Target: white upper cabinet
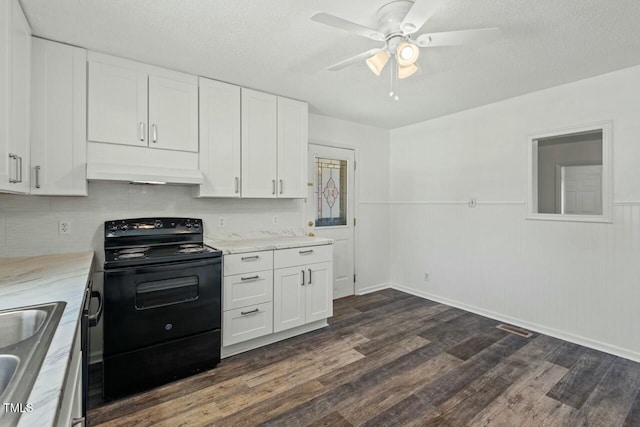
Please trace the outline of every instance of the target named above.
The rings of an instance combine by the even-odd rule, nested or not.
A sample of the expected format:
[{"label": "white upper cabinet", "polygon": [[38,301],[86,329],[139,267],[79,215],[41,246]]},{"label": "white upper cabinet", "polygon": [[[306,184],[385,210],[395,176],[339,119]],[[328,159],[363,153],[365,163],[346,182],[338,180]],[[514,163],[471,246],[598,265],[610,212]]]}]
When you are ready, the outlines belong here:
[{"label": "white upper cabinet", "polygon": [[132,69],[96,62],[89,62],[88,137],[89,141],[128,145],[147,146],[147,106],[148,102],[147,89],[147,73]]},{"label": "white upper cabinet", "polygon": [[242,89],[242,170],[241,189],[243,198],[277,198],[277,96],[247,89]]},{"label": "white upper cabinet", "polygon": [[198,85],[150,75],[149,80],[149,146],[153,148],[198,152]]},{"label": "white upper cabinet", "polygon": [[278,132],[277,145],[278,193],[278,197],[295,198],[303,198],[307,197],[306,179],[307,175],[308,127],[308,108],[307,103],[281,97],[277,98],[277,126]]},{"label": "white upper cabinet", "polygon": [[197,77],[91,52],[89,56],[88,130],[88,141],[191,152],[198,152],[198,92]]},{"label": "white upper cabinet", "polygon": [[245,198],[306,198],[306,191],[308,112],[306,103],[242,88],[242,165],[241,196]]},{"label": "white upper cabinet", "polygon": [[87,196],[86,159],[87,146],[86,139],[86,50],[75,47],[38,38],[32,38],[31,138],[31,195],[60,195]]},{"label": "white upper cabinet", "polygon": [[29,193],[29,147],[30,131],[29,127],[31,38],[31,31],[27,20],[17,0],[0,0],[0,158],[0,191],[23,193]]},{"label": "white upper cabinet", "polygon": [[196,188],[196,197],[240,197],[241,148],[240,99],[240,87],[204,78],[199,78],[199,126],[200,132],[199,167],[204,176],[204,183]]}]

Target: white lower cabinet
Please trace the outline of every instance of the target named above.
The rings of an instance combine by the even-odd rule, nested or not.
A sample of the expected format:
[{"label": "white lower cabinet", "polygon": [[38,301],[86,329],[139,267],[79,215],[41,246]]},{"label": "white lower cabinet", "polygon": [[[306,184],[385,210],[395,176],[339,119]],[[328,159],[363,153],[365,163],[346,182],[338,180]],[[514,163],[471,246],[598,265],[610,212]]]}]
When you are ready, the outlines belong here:
[{"label": "white lower cabinet", "polygon": [[223,345],[226,346],[256,338],[273,333],[273,306],[272,302],[262,304],[252,305],[246,307],[224,311],[223,320]]},{"label": "white lower cabinet", "polygon": [[330,317],[332,313],[332,262],[324,262],[323,263],[311,264],[279,269],[274,270],[274,333]]},{"label": "white lower cabinet", "polygon": [[[277,333],[323,320],[333,315],[332,291],[333,281],[332,245],[316,246],[228,255],[224,256],[223,315],[223,347],[262,337],[253,348],[264,345],[266,341],[274,342],[292,335],[274,335]],[[266,336],[274,334],[272,339]],[[252,346],[246,346],[242,351]]]},{"label": "white lower cabinet", "polygon": [[67,427],[72,426],[85,425],[82,415],[82,365],[81,336],[81,321],[76,331],[76,337],[71,352],[71,361],[69,365],[62,392],[62,397],[56,425],[59,427]]}]

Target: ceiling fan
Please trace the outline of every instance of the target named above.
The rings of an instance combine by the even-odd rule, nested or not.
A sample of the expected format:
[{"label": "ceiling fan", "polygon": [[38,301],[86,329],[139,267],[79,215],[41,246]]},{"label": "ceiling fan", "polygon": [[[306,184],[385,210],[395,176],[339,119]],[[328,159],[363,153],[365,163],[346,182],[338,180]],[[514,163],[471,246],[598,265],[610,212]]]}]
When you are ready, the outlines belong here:
[{"label": "ceiling fan", "polygon": [[383,46],[374,48],[352,57],[339,62],[326,69],[333,71],[337,71],[360,61],[365,60],[372,72],[379,76],[387,63],[390,59],[397,63],[396,78],[402,79],[413,75],[418,69],[416,62],[420,53],[420,48],[427,47],[453,46],[474,43],[493,37],[499,32],[499,28],[489,28],[458,31],[416,34],[438,9],[445,0],[396,0],[380,7],[376,14],[379,29],[372,29],[330,14],[322,12],[316,13],[310,18],[314,21],[366,37],[377,42],[384,42]]}]

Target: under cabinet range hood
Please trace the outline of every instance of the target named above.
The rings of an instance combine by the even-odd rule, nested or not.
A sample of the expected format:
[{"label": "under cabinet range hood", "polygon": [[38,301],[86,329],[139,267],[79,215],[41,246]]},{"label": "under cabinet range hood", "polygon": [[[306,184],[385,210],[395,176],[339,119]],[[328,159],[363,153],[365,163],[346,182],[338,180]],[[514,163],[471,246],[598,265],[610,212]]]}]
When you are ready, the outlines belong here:
[{"label": "under cabinet range hood", "polygon": [[168,184],[191,185],[199,185],[203,183],[203,176],[201,172],[197,170],[145,166],[107,163],[87,163],[87,180],[101,180],[120,181],[145,184]]},{"label": "under cabinet range hood", "polygon": [[141,147],[117,144],[99,143],[89,141],[87,145],[87,180],[102,180],[154,184],[201,185],[204,181],[204,177],[199,168],[199,160],[198,153]]}]

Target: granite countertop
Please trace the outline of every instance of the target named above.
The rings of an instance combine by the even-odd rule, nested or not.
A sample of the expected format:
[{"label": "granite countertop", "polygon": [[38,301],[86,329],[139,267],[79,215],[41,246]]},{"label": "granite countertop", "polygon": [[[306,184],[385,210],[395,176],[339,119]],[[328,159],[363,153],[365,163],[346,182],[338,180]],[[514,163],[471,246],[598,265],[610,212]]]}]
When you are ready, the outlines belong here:
[{"label": "granite countertop", "polygon": [[33,412],[23,413],[19,420],[18,426],[51,426],[55,424],[57,412],[76,330],[81,314],[85,288],[92,268],[93,252],[12,258],[0,258],[0,310],[51,302],[64,301],[66,306],[37,377],[27,402],[33,404]]},{"label": "granite countertop", "polygon": [[334,243],[331,239],[314,237],[310,237],[293,232],[264,232],[242,233],[230,234],[223,236],[205,236],[205,244],[221,250],[225,254],[232,254],[281,249],[295,248],[300,247],[326,245]]}]

